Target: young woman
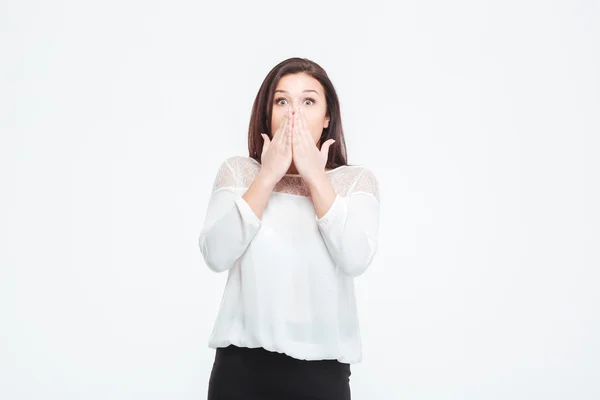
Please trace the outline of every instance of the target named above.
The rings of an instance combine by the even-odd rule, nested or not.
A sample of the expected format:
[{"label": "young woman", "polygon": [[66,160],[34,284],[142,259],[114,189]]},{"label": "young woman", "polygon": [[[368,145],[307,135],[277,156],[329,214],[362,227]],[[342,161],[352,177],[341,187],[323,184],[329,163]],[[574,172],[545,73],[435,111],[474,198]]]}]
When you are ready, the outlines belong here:
[{"label": "young woman", "polygon": [[309,399],[350,400],[350,364],[361,361],[361,342],[353,280],[366,270],[376,253],[379,219],[379,194],[377,180],[370,170],[362,166],[348,165],[337,94],[325,71],[317,64],[307,59],[291,58],[280,63],[270,71],[260,88],[253,106],[248,135],[249,157],[233,156],[223,162],[217,173],[199,241],[201,252],[208,267],[216,272],[229,272],[219,311],[208,345],[216,351],[208,388],[208,399]]}]

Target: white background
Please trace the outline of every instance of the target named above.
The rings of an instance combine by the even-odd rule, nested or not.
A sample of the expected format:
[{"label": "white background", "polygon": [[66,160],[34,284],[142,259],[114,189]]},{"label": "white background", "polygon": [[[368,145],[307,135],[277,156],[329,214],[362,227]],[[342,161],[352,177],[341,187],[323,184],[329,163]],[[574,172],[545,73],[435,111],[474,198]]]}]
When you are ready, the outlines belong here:
[{"label": "white background", "polygon": [[350,163],[367,165],[378,175],[382,200],[379,252],[368,271],[356,280],[363,339],[364,361],[352,367],[352,399],[512,399],[600,399],[600,161],[600,4],[596,1],[418,1],[379,3],[265,2],[133,1],[0,1],[0,399],[38,399],[204,399],[215,350],[206,347],[227,275],[211,272],[203,262],[197,243],[216,170],[225,157],[247,154],[247,130],[252,102],[264,77],[279,61],[296,56],[310,58],[326,69],[340,96]]}]

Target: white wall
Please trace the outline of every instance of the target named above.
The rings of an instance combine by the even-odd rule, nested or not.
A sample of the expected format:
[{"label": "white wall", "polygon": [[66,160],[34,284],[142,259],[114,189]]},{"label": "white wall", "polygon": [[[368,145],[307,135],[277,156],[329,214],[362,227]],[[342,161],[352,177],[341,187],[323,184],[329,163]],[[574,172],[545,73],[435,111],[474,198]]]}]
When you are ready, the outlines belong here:
[{"label": "white wall", "polygon": [[599,184],[600,82],[600,7],[598,1],[423,1],[356,4],[303,2],[224,3],[189,1],[4,1],[0,2],[0,399],[37,399],[204,399],[214,351],[206,346],[227,275],[210,272],[196,246],[216,168],[226,156],[247,154],[246,136],[251,105],[260,84],[272,66],[291,56],[308,57],[324,66],[339,92],[351,163],[367,165],[377,173],[381,185],[382,217],[379,253],[367,273],[357,279],[365,360],[352,368],[353,399],[545,399],[600,399],[600,242]]}]

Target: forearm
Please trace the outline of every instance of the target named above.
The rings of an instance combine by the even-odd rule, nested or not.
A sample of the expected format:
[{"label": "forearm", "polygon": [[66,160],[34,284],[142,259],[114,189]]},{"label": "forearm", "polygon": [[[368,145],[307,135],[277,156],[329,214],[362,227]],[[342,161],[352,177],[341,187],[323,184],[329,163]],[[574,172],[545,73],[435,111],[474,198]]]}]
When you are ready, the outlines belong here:
[{"label": "forearm", "polygon": [[317,220],[317,224],[322,234],[326,245],[332,258],[340,269],[350,276],[355,277],[363,273],[370,264],[377,249],[377,244],[379,213],[379,204],[375,197],[368,194],[354,194],[347,196],[337,196],[329,210],[322,218]]},{"label": "forearm", "polygon": [[261,219],[265,208],[276,183],[275,180],[265,173],[261,172],[257,176],[242,197],[248,204],[258,218]]},{"label": "forearm", "polygon": [[322,218],[330,208],[336,198],[336,194],[329,180],[324,172],[321,172],[306,182],[310,190],[314,208],[317,216],[317,218]]}]

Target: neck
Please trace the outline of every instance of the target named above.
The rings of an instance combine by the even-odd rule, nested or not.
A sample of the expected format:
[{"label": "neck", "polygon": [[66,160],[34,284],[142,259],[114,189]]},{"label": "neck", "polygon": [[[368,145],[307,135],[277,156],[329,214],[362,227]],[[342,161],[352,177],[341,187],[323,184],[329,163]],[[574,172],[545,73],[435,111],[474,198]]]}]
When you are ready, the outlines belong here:
[{"label": "neck", "polygon": [[[292,163],[289,168],[287,172],[285,173],[290,174],[298,174],[298,172],[293,162]],[[328,171],[331,169],[326,167],[326,168],[323,170]]]},{"label": "neck", "polygon": [[293,162],[292,162],[287,172],[287,174],[298,174],[298,172]]}]

